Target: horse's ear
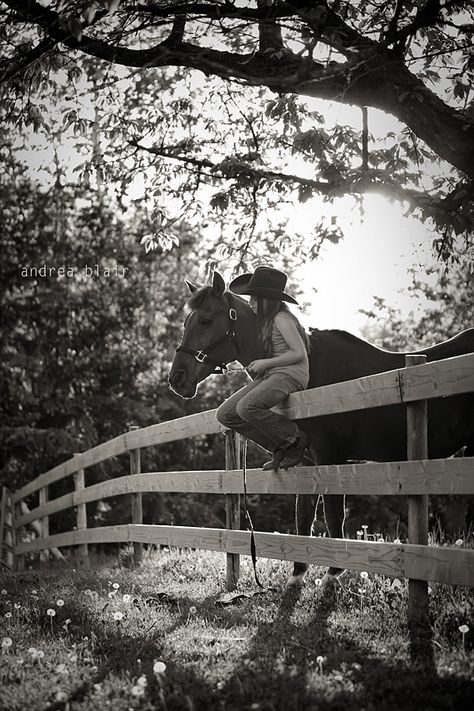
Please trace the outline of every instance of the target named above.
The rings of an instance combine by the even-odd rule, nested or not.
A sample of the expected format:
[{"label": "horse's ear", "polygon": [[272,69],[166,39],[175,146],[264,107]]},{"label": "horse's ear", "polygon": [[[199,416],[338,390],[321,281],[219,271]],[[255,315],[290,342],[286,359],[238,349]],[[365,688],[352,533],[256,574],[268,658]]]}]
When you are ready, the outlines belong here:
[{"label": "horse's ear", "polygon": [[213,277],[213,283],[212,285],[214,293],[218,296],[220,296],[224,293],[225,289],[225,282],[222,276],[215,270]]},{"label": "horse's ear", "polygon": [[185,279],[185,282],[189,290],[192,294],[196,292],[199,288],[198,286]]}]

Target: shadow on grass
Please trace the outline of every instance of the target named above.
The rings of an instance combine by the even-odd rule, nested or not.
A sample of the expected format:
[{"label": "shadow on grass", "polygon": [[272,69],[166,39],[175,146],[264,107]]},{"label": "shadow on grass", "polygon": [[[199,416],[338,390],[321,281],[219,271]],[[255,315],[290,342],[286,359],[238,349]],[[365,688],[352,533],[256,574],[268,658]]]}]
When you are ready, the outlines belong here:
[{"label": "shadow on grass", "polygon": [[[433,658],[431,630],[410,630],[411,663],[384,658],[374,643],[356,636],[354,623],[331,625],[330,616],[337,609],[338,591],[335,586],[323,590],[309,584],[303,588],[289,588],[244,601],[237,607],[216,608],[211,620],[209,610],[215,604],[216,594],[198,603],[190,596],[176,596],[168,624],[151,624],[135,635],[126,634],[120,625],[102,624],[99,615],[75,600],[74,615],[86,632],[95,634],[94,653],[98,661],[98,670],[89,681],[81,684],[69,695],[68,702],[78,703],[90,695],[93,685],[102,681],[110,674],[128,673],[131,679],[143,674],[147,677],[146,702],[156,709],[207,711],[240,711],[253,708],[262,711],[314,711],[359,710],[364,708],[403,709],[414,711],[421,709],[464,711],[471,707],[474,689],[470,682],[451,678],[439,678],[436,674]],[[251,636],[248,643],[216,653],[217,641],[239,626],[250,627]],[[157,678],[153,673],[154,659],[160,659],[167,664],[166,674]],[[198,607],[193,619],[198,626],[191,632],[189,612],[191,607]],[[65,702],[54,702],[45,708],[55,711],[66,707]],[[191,643],[185,645],[188,634]]]}]

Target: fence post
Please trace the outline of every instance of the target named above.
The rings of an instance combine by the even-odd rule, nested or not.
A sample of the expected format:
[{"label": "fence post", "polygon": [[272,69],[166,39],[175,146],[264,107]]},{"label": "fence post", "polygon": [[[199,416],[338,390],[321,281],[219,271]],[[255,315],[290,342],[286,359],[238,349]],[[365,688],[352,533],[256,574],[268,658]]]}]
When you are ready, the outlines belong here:
[{"label": "fence post", "polygon": [[[132,524],[142,524],[143,522],[142,492],[138,492],[131,494],[131,518]],[[141,453],[140,448],[130,449],[130,475],[139,474],[141,471]],[[139,542],[133,542],[134,554],[134,564],[137,565],[142,561],[143,555],[143,544]],[[133,431],[140,428],[136,425],[129,426],[129,431]]]},{"label": "fence post", "polygon": [[11,569],[13,566],[13,551],[12,520],[12,502],[10,490],[6,486],[2,486],[2,493],[0,515],[0,563]]},{"label": "fence post", "polygon": [[14,541],[13,562],[14,570],[20,572],[24,571],[25,567],[25,558],[24,554],[17,554],[17,546],[22,543],[22,535],[23,527],[17,527],[16,520],[22,515],[21,508],[21,500],[12,505],[12,522],[14,534]]},{"label": "fence post", "polygon": [[[241,437],[238,433],[228,429],[225,433],[225,462],[226,470],[233,470],[241,467],[240,447]],[[240,530],[240,494],[226,494],[226,528],[232,530]],[[240,558],[238,554],[227,553],[227,587],[228,591],[232,591],[236,588],[240,572]]]},{"label": "fence post", "polygon": [[[407,460],[420,460],[428,458],[428,444],[427,433],[428,429],[427,416],[427,401],[423,400],[407,404]],[[408,497],[408,539],[410,544],[428,545],[428,495],[413,495]],[[408,624],[420,625],[427,622],[429,615],[428,582],[409,578]],[[426,362],[426,355],[407,355],[404,362],[407,367],[421,364]]]},{"label": "fence post", "polygon": [[[87,529],[87,514],[86,503],[78,503],[76,506],[76,530],[78,531]],[[85,469],[80,469],[74,473],[75,494],[85,489]],[[81,564],[86,564],[88,561],[88,543],[78,544],[78,557]],[[74,457],[81,456],[76,453]]]},{"label": "fence post", "polygon": [[[45,538],[49,536],[49,516],[47,515],[42,517],[40,523],[40,529],[41,537]],[[46,486],[39,489],[39,506],[41,507],[45,505],[48,501],[49,497],[49,493],[48,486]],[[49,550],[45,549],[40,551],[40,562],[47,562],[49,559]]]}]

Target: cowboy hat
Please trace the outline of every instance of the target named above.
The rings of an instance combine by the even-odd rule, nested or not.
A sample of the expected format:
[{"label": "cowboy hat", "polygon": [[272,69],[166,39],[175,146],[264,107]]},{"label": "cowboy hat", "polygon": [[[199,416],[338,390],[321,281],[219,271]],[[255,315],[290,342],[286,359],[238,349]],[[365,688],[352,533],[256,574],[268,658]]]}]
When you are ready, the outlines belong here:
[{"label": "cowboy hat", "polygon": [[280,270],[265,266],[258,266],[253,273],[246,273],[235,278],[230,284],[229,288],[234,294],[261,297],[273,300],[281,300],[296,304],[298,303],[294,298],[284,292],[287,280],[287,275]]}]

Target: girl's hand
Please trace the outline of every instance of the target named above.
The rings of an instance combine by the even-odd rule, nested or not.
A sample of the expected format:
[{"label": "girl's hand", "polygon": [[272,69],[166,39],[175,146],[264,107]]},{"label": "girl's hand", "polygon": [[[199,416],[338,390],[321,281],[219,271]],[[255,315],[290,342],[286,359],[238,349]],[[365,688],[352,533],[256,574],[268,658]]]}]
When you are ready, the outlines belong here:
[{"label": "girl's hand", "polygon": [[267,360],[263,359],[258,359],[253,361],[247,366],[247,370],[252,374],[258,375],[262,373],[267,370],[268,366]]}]

